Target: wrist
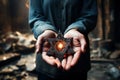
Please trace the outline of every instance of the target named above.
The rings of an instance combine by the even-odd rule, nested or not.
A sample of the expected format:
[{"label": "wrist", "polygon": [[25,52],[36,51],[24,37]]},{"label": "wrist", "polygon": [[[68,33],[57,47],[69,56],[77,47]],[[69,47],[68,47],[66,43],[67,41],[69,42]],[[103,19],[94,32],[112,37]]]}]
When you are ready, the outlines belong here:
[{"label": "wrist", "polygon": [[77,28],[73,28],[71,29],[67,32],[72,31],[78,31],[78,29]]},{"label": "wrist", "polygon": [[57,33],[55,31],[51,30],[46,30],[43,32],[48,32]]},{"label": "wrist", "polygon": [[75,31],[79,32],[80,31],[76,28],[73,28],[68,31],[69,32],[75,32],[73,31],[77,32]]},{"label": "wrist", "polygon": [[52,33],[56,35],[58,34],[53,30],[47,29],[49,30],[45,30],[44,32],[50,34],[48,33]]}]

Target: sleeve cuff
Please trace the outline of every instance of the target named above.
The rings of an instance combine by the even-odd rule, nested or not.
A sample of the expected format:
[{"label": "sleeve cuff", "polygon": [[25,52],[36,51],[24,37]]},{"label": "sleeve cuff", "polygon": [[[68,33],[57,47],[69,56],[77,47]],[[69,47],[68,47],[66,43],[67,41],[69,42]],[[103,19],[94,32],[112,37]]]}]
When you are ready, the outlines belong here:
[{"label": "sleeve cuff", "polygon": [[68,27],[65,31],[64,34],[68,32],[68,31],[72,29],[76,29],[82,33],[85,33],[83,34],[87,33],[85,25],[80,21],[76,21],[78,22],[73,23],[69,26]]},{"label": "sleeve cuff", "polygon": [[46,30],[51,30],[57,32],[57,29],[49,23],[48,22],[38,21],[36,23],[35,21],[34,28],[32,30],[34,34],[34,36],[37,40],[37,37],[41,34]]}]

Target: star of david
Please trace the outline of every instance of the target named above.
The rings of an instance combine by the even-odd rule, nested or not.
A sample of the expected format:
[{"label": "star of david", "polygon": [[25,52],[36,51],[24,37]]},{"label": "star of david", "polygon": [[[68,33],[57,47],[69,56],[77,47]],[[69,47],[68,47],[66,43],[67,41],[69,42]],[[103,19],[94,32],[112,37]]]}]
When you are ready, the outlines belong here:
[{"label": "star of david", "polygon": [[[51,45],[50,48],[47,53],[48,56],[53,56],[59,58],[59,60],[62,60],[65,56],[69,55],[73,55],[74,53],[74,51],[73,51],[71,43],[72,43],[72,38],[64,38],[62,34],[63,33],[58,33],[58,36],[55,38],[48,38],[47,40],[50,44]],[[61,50],[59,50],[55,47],[59,46],[56,44],[60,42],[62,42],[64,46],[63,47]]]}]

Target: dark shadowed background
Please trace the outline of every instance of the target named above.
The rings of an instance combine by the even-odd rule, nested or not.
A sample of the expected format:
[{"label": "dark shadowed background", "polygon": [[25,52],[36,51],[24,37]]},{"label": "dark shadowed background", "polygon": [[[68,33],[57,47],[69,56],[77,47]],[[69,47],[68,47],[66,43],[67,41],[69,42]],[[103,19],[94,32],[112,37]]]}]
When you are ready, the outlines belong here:
[{"label": "dark shadowed background", "polygon": [[[36,41],[34,38],[28,23],[28,22],[29,0],[0,0],[0,80],[36,80],[36,72],[34,71],[35,67],[34,60],[35,62],[35,54],[33,54],[35,49],[34,45]],[[98,4],[98,19],[96,27],[89,35],[90,40],[91,58],[92,67],[90,71],[89,72],[88,80],[120,80],[120,7],[119,0],[97,0]]]}]

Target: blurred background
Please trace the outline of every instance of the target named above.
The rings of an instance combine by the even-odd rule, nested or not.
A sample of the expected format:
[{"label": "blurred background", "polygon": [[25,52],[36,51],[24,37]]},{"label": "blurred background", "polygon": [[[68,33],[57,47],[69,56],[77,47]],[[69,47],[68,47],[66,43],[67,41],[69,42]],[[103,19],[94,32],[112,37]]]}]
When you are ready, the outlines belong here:
[{"label": "blurred background", "polygon": [[[29,1],[27,0],[0,0],[0,80],[37,80],[37,75],[35,71],[35,55],[34,53],[35,47],[34,45],[36,41],[33,36],[28,24],[28,17]],[[88,74],[88,80],[120,80],[120,21],[120,5],[118,0],[97,0],[98,6],[98,21],[96,27],[89,35],[90,43],[91,57],[91,61],[92,67]]]}]

